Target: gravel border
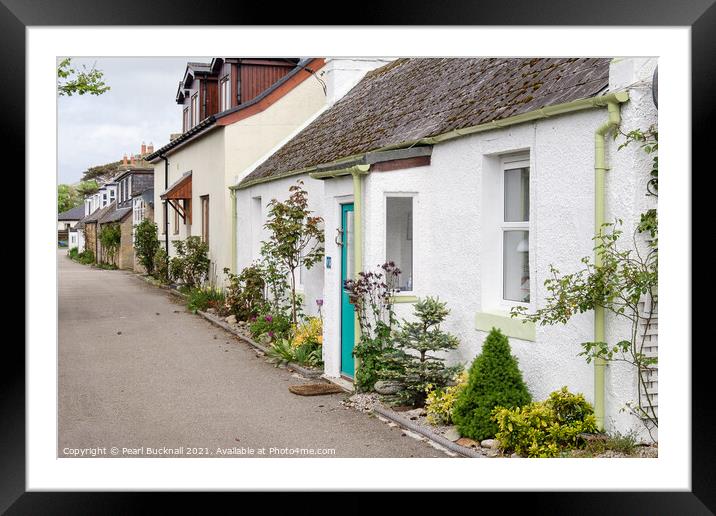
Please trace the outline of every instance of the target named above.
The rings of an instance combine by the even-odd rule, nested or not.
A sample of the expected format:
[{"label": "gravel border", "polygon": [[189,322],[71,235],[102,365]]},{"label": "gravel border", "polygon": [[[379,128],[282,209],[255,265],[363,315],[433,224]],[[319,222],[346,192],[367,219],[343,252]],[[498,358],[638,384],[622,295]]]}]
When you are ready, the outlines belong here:
[{"label": "gravel border", "polygon": [[465,457],[474,458],[486,458],[486,455],[473,449],[459,445],[438,434],[427,429],[423,426],[415,423],[401,416],[396,412],[383,406],[376,404],[372,410],[378,414],[398,424],[403,427],[415,432],[443,447],[448,449]]}]

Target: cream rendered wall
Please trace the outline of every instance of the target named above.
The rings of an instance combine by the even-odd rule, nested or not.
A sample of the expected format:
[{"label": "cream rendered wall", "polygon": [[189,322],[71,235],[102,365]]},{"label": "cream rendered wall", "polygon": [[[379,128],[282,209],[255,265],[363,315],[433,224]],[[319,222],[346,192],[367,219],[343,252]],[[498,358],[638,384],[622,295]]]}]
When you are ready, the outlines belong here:
[{"label": "cream rendered wall", "polygon": [[[229,268],[231,260],[231,201],[229,187],[234,185],[249,173],[249,167],[298,128],[325,105],[326,97],[320,84],[314,77],[309,77],[262,112],[256,114],[225,127],[224,131],[226,136],[224,204],[221,212],[226,223],[221,252],[221,261]],[[242,232],[238,231],[237,246],[241,249]]]},{"label": "cream rendered wall", "polygon": [[[190,236],[201,236],[201,196],[208,195],[210,208],[209,251],[212,262],[211,281],[220,281],[223,276],[223,268],[229,265],[223,258],[229,245],[226,241],[229,236],[230,220],[223,215],[225,210],[224,155],[224,129],[218,128],[168,155],[169,165],[169,174],[168,183],[171,187],[185,172],[192,171],[192,225],[181,224],[179,235],[173,235],[173,208],[169,208],[169,227],[170,255],[175,255],[172,241]],[[154,164],[155,223],[157,223],[160,241],[164,247],[163,223],[163,202],[160,196],[165,190],[164,181],[164,162],[161,160]]]}]

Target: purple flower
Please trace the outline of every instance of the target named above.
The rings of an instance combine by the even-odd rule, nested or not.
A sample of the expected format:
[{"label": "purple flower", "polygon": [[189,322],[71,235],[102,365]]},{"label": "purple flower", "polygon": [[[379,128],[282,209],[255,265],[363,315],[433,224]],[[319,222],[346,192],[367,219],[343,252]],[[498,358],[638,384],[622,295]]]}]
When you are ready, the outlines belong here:
[{"label": "purple flower", "polygon": [[270,338],[273,338],[274,337],[274,333],[273,331],[269,331],[268,334]]},{"label": "purple flower", "polygon": [[319,307],[322,306],[323,306],[323,299],[316,299],[316,303]]},{"label": "purple flower", "polygon": [[266,315],[268,316],[265,316],[265,321],[271,323],[273,319],[274,318],[270,315]]}]

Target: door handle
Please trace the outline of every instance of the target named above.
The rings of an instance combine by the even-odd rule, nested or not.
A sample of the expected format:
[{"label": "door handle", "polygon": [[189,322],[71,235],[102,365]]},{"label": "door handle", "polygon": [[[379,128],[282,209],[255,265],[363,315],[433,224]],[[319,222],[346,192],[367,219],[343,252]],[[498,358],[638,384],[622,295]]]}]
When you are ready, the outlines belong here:
[{"label": "door handle", "polygon": [[343,242],[343,230],[339,228],[336,229],[337,233],[334,239],[335,243],[340,247],[343,247],[344,243]]}]

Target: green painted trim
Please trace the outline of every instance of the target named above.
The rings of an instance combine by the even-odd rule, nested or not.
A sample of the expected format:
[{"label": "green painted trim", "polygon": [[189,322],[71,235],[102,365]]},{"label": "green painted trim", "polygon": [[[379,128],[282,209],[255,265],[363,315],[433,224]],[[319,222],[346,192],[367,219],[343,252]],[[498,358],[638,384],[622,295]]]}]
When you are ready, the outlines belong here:
[{"label": "green painted trim", "polygon": [[497,328],[503,332],[506,336],[528,341],[536,342],[536,327],[534,322],[518,317],[511,317],[508,313],[488,312],[477,312],[475,319],[476,330],[489,332],[493,328]]},{"label": "green painted trim", "polygon": [[[608,169],[606,162],[606,137],[614,128],[618,127],[621,121],[620,112],[620,98],[609,99],[607,104],[608,112],[608,120],[595,130],[594,182],[595,194],[594,217],[594,234],[599,235],[605,222],[605,176]],[[594,408],[596,423],[599,430],[604,430],[606,409],[605,392],[605,371],[607,362],[600,358],[594,360]],[[596,306],[594,312],[594,342],[605,342],[605,312],[603,306]],[[603,262],[601,253],[595,252],[595,266],[600,268]]]},{"label": "green painted trim", "polygon": [[396,296],[392,296],[390,299],[391,303],[399,304],[400,303],[414,303],[420,300],[417,296],[397,295]]},{"label": "green painted trim", "polygon": [[230,271],[235,274],[236,264],[236,256],[237,234],[237,218],[236,195],[236,190],[230,188],[231,214],[231,256]]},{"label": "green painted trim", "polygon": [[[518,124],[583,110],[608,106],[611,103],[622,103],[629,100],[629,95],[627,91],[622,91],[600,96],[583,99],[541,108],[525,113],[486,123],[468,127],[429,137],[389,145],[372,150],[371,152],[379,152],[412,147],[418,145],[431,145],[467,135],[498,129]],[[241,184],[229,187],[233,189],[244,189],[257,184],[273,181],[307,172],[312,178],[324,173],[319,170],[318,166],[312,166],[269,177],[260,178]],[[359,154],[338,159],[320,166],[324,168],[359,159],[366,156],[364,154]],[[337,177],[328,174],[322,177]]]},{"label": "green painted trim", "polygon": [[[363,270],[363,256],[362,258],[363,244],[362,212],[363,210],[362,183],[361,178],[369,169],[369,165],[356,165],[351,172],[353,188],[354,232],[354,270],[356,279]],[[361,334],[358,314],[356,310],[355,317],[354,346],[360,343]],[[354,378],[360,366],[360,359],[355,356],[354,365]]]}]

